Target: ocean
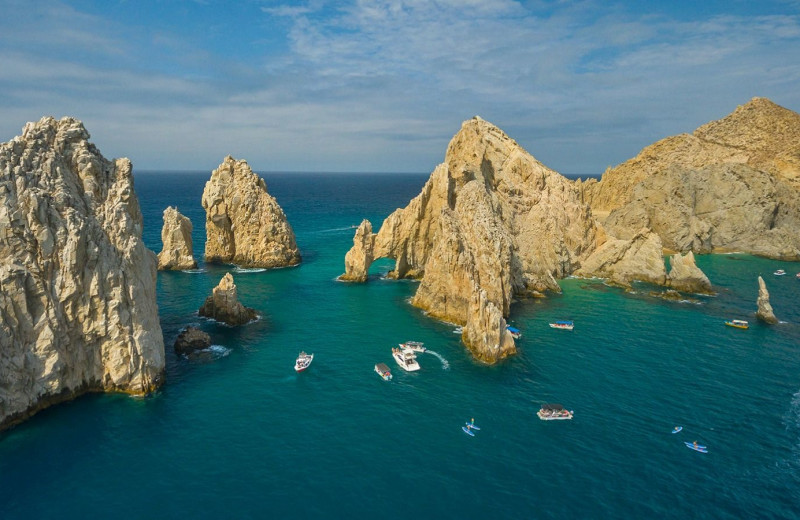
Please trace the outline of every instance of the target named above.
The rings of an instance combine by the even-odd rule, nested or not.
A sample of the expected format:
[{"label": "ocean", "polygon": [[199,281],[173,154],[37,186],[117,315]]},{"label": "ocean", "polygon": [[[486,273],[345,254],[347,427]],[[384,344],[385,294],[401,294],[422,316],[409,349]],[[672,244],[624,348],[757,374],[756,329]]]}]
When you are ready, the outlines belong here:
[{"label": "ocean", "polygon": [[[800,354],[799,265],[738,254],[698,256],[697,262],[710,278],[718,294],[691,302],[669,302],[649,296],[651,288],[638,284],[632,294],[594,280],[561,280],[562,294],[512,304],[510,323],[522,331],[518,355],[491,367],[473,361],[450,325],[430,319],[408,303],[417,283],[383,279],[393,262],[376,261],[367,284],[337,283],[356,226],[367,217],[376,230],[386,216],[418,194],[428,175],[269,173],[262,175],[293,226],[304,260],[298,267],[263,271],[201,264],[197,272],[161,272],[158,276],[158,301],[167,354],[167,383],[149,398],[93,394],[48,409],[0,436],[0,519],[285,518],[800,518]],[[201,260],[205,236],[201,192],[211,172],[136,172],[136,189],[144,216],[146,245],[158,253],[163,209],[173,204],[192,221],[195,256]],[[233,273],[241,301],[263,314],[259,321],[233,329],[198,317],[197,309],[227,271]],[[180,329],[191,323],[209,332],[216,347],[205,357],[189,360],[175,355],[172,345]],[[419,354],[420,372],[404,373],[393,361],[390,348],[407,340],[421,340],[433,353]],[[755,321],[758,274],[764,276],[780,324],[768,327]],[[540,421],[535,414],[542,403],[559,402],[575,413],[572,421]],[[296,375],[292,366],[300,350],[316,354],[308,371]],[[395,379],[386,383],[372,370],[376,362],[389,364]],[[549,321],[573,319],[574,331],[551,330]],[[725,327],[725,319],[750,319],[749,331]],[[460,428],[473,417],[481,429],[471,438]],[[697,453],[683,444],[697,440],[709,453]],[[780,267],[789,273],[781,278],[772,274]]]}]

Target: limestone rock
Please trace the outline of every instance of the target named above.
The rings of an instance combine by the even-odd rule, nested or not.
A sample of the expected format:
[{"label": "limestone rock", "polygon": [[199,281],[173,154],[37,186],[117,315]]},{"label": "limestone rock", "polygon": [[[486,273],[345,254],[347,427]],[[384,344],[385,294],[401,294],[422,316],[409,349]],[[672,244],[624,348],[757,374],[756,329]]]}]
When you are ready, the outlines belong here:
[{"label": "limestone rock", "polygon": [[45,117],[37,123],[27,123],[21,135],[0,146],[0,429],[20,421],[47,406],[89,391],[123,392],[140,395],[152,391],[164,381],[164,344],[156,306],[156,257],[142,242],[142,216],[134,189],[131,163],[126,159],[106,160],[89,140],[89,134],[78,119]]},{"label": "limestone rock", "polygon": [[580,186],[596,217],[600,218],[609,233],[618,238],[629,238],[644,226],[659,234],[665,247],[673,250],[700,253],[739,251],[775,258],[800,260],[800,191],[800,115],[762,98],[756,98],[723,119],[703,125],[693,133],[669,137],[645,148],[634,158],[605,172],[600,182],[590,181]]},{"label": "limestone rock", "polygon": [[585,259],[582,266],[575,272],[576,276],[608,278],[612,283],[627,287],[635,280],[643,281],[659,285],[666,285],[666,271],[663,260],[661,239],[657,235],[645,227],[630,239],[609,238],[606,242]]},{"label": "limestone rock", "polygon": [[251,170],[247,162],[227,156],[219,167],[212,174],[205,187],[202,198],[202,205],[206,212],[206,231],[207,237],[205,251],[206,261],[232,263],[240,266],[273,268],[294,265],[301,259],[293,231],[283,211],[274,198],[268,194],[265,182]]},{"label": "limestone rock", "polygon": [[177,353],[187,355],[195,351],[209,348],[211,345],[211,340],[210,335],[195,327],[189,326],[180,332],[174,344],[174,348]]},{"label": "limestone rock", "polygon": [[[582,200],[582,193],[573,183],[540,163],[498,128],[479,118],[465,122],[449,144],[444,163],[436,167],[419,195],[387,217],[374,239],[373,258],[395,258],[394,277],[421,278],[420,286],[412,302],[435,317],[465,325],[464,341],[478,358],[491,363],[513,352],[513,340],[495,318],[507,316],[513,296],[525,296],[560,290],[556,280],[569,274],[579,265],[581,256],[594,247],[595,228],[589,207]],[[486,305],[480,305],[479,294],[484,294]]]},{"label": "limestone rock", "polygon": [[685,254],[678,253],[670,256],[670,271],[668,275],[668,285],[675,290],[685,292],[700,294],[712,294],[712,286],[707,276],[696,265],[693,253],[690,251]]},{"label": "limestone rock", "polygon": [[772,307],[769,301],[769,293],[763,279],[760,275],[758,278],[759,288],[759,292],[757,300],[757,306],[758,308],[756,314],[757,318],[769,324],[777,324],[779,321],[774,314]]},{"label": "limestone rock", "polygon": [[340,280],[345,281],[363,282],[367,280],[369,267],[373,261],[374,251],[375,236],[372,231],[372,226],[368,219],[361,222],[356,231],[353,241],[354,245],[348,252],[345,257],[345,273],[339,277]]},{"label": "limestone rock", "polygon": [[199,311],[200,316],[208,317],[220,322],[233,326],[242,325],[251,321],[257,318],[256,310],[245,307],[238,301],[237,290],[232,275],[227,272],[218,285],[212,290],[212,295],[208,297]]},{"label": "limestone rock", "polygon": [[161,235],[163,247],[158,256],[158,270],[172,270],[193,269],[198,266],[193,257],[192,232],[192,225],[189,219],[178,212],[177,208],[169,206],[163,213],[163,226]]}]

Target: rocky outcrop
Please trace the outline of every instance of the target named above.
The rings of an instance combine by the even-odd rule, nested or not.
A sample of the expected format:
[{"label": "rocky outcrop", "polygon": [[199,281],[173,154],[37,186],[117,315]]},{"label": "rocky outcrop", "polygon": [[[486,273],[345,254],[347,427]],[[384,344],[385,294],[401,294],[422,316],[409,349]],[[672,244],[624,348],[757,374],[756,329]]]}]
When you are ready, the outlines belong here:
[{"label": "rocky outcrop", "polygon": [[192,232],[192,225],[189,219],[178,212],[177,208],[169,206],[163,213],[163,226],[161,235],[163,247],[158,256],[158,270],[173,270],[192,269],[196,268],[197,264],[193,257]]},{"label": "rocky outcrop", "polygon": [[189,326],[180,332],[174,344],[174,348],[177,354],[188,355],[198,350],[208,349],[211,345],[211,340],[210,335],[195,327]]},{"label": "rocky outcrop", "polygon": [[212,290],[212,295],[207,298],[203,305],[199,310],[199,315],[233,326],[243,325],[257,318],[257,312],[253,309],[245,307],[238,301],[237,288],[230,273],[226,273],[218,285]]},{"label": "rocky outcrop", "polygon": [[632,281],[642,281],[665,286],[667,278],[662,252],[663,248],[659,236],[648,229],[644,228],[630,239],[619,239],[611,237],[607,240],[583,261],[582,266],[576,271],[575,276],[605,278],[614,284],[629,288]]},{"label": "rocky outcrop", "polygon": [[294,265],[300,262],[301,257],[296,242],[294,233],[277,201],[268,194],[265,182],[251,170],[247,162],[227,156],[219,167],[212,174],[205,187],[202,198],[202,205],[206,212],[206,235],[205,257],[208,262],[233,263],[240,266],[273,268]]},{"label": "rocky outcrop", "polygon": [[774,314],[772,307],[769,300],[769,293],[763,279],[760,275],[758,278],[759,290],[757,301],[757,308],[756,317],[763,322],[770,324],[777,324],[779,321]]},{"label": "rocky outcrop", "polygon": [[126,159],[106,160],[89,140],[89,134],[79,120],[44,118],[37,123],[28,123],[20,136],[0,146],[0,430],[49,405],[89,391],[122,392],[139,395],[149,393],[164,381],[164,344],[156,306],[156,257],[142,242],[142,216],[134,190],[131,162]]},{"label": "rocky outcrop", "polygon": [[649,228],[659,235],[665,248],[676,251],[701,253],[740,251],[773,258],[800,259],[800,235],[796,231],[800,225],[800,115],[762,98],[755,98],[725,118],[702,126],[693,133],[669,137],[643,149],[635,158],[605,172],[600,182],[591,180],[580,185],[585,197],[609,234],[619,238],[630,238],[643,227]]},{"label": "rocky outcrop", "polygon": [[[590,209],[581,199],[581,192],[569,180],[541,164],[498,128],[477,117],[465,123],[449,144],[444,163],[436,168],[418,196],[386,218],[374,239],[372,258],[390,257],[395,260],[394,277],[420,278],[421,282],[412,303],[437,318],[464,325],[463,340],[477,358],[492,363],[515,351],[514,342],[506,330],[503,317],[508,315],[513,296],[538,295],[548,290],[560,291],[556,279],[570,274],[580,263],[581,256],[595,247],[595,228]],[[366,249],[360,244],[367,235],[358,233],[350,258],[367,258],[356,251]],[[369,264],[345,266],[349,273],[365,273]]]},{"label": "rocky outcrop", "polygon": [[375,236],[372,231],[372,224],[366,219],[361,222],[356,231],[353,241],[354,245],[348,252],[345,257],[345,273],[338,278],[343,281],[363,282],[367,280],[369,267],[373,261],[374,257],[374,250]]},{"label": "rocky outcrop", "polygon": [[668,286],[675,290],[685,292],[700,294],[713,294],[711,283],[706,275],[696,265],[693,253],[690,251],[685,254],[677,253],[669,257],[670,269],[668,276]]}]

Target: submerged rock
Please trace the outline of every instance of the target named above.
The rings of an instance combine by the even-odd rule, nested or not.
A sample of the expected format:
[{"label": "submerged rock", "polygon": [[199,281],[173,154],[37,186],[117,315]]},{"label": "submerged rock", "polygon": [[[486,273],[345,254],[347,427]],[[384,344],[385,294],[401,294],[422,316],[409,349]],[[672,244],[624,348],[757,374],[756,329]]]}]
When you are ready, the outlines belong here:
[{"label": "submerged rock", "polygon": [[156,257],[142,242],[142,217],[133,185],[132,165],[128,159],[106,160],[91,142],[83,124],[77,119],[44,117],[37,123],[27,123],[21,135],[0,146],[0,429],[20,421],[47,406],[89,391],[123,392],[142,396],[163,383],[164,363],[164,344],[156,306]]},{"label": "submerged rock", "polygon": [[775,324],[779,322],[779,321],[774,314],[772,307],[769,300],[769,293],[763,279],[760,275],[758,278],[759,290],[757,301],[757,310],[756,315],[758,319],[766,323]]},{"label": "submerged rock", "polygon": [[205,187],[202,198],[202,205],[206,212],[206,235],[205,257],[208,262],[234,263],[239,266],[273,268],[298,264],[301,259],[294,233],[277,201],[267,191],[266,183],[252,171],[246,161],[227,156],[211,176]]},{"label": "submerged rock", "polygon": [[233,326],[242,325],[248,323],[258,317],[256,310],[244,306],[238,301],[237,290],[232,275],[227,272],[218,285],[212,290],[212,295],[208,297],[199,311],[200,316],[208,317],[220,322]]},{"label": "submerged rock", "polygon": [[174,344],[174,348],[177,353],[187,355],[195,351],[207,349],[211,346],[211,340],[210,335],[195,327],[188,326],[179,334]]},{"label": "submerged rock", "polygon": [[177,208],[169,206],[163,213],[163,226],[161,235],[163,247],[158,256],[158,270],[173,270],[192,269],[196,268],[197,264],[193,257],[192,230],[192,225],[189,219],[178,212]]},{"label": "submerged rock", "polygon": [[712,294],[712,287],[708,278],[696,264],[693,253],[690,251],[685,254],[678,253],[670,256],[670,264],[671,268],[668,277],[668,285],[678,291],[700,294]]}]

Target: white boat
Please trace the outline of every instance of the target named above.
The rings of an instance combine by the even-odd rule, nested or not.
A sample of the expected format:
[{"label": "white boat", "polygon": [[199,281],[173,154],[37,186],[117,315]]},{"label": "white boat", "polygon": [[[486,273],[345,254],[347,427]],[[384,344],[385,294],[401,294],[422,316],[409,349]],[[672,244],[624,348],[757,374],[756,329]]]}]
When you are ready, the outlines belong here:
[{"label": "white boat", "polygon": [[388,366],[383,363],[377,363],[375,366],[375,372],[381,376],[383,380],[388,381],[392,380],[392,375],[390,371]]},{"label": "white boat", "polygon": [[538,417],[542,420],[571,420],[573,417],[573,411],[566,410],[561,404],[543,404],[537,414]]},{"label": "white boat", "polygon": [[564,320],[560,320],[553,323],[549,323],[549,326],[552,328],[567,330],[573,330],[575,324],[571,321]]},{"label": "white boat", "polygon": [[776,276],[783,276],[786,274],[785,270],[781,269],[777,269],[773,274]]},{"label": "white boat", "polygon": [[412,341],[408,341],[399,345],[401,349],[408,349],[417,352],[423,352],[427,351],[422,342]]},{"label": "white boat", "polygon": [[307,369],[310,365],[313,360],[314,354],[306,354],[305,352],[301,351],[296,361],[295,368],[295,372],[301,372]]},{"label": "white boat", "polygon": [[392,351],[392,355],[399,366],[408,372],[420,370],[420,367],[416,359],[415,351],[409,349],[393,348]]}]

